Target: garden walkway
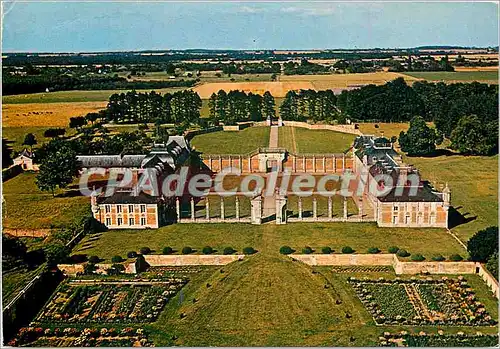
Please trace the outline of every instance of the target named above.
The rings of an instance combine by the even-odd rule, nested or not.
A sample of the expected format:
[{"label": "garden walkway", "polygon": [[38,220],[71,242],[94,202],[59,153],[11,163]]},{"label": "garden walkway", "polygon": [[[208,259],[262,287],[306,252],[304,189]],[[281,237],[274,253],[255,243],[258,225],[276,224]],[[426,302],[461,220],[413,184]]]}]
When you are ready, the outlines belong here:
[{"label": "garden walkway", "polygon": [[269,144],[269,148],[277,148],[278,146],[278,126],[271,126],[270,131]]}]

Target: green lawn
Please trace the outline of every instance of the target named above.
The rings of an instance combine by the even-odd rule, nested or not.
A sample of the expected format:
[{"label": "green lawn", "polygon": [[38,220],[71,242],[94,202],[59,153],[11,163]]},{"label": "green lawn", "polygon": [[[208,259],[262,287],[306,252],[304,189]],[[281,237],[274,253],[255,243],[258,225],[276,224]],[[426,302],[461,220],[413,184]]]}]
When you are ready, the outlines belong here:
[{"label": "green lawn", "polygon": [[385,252],[391,245],[406,249],[411,253],[420,253],[429,258],[436,254],[447,256],[456,253],[466,256],[465,252],[457,242],[443,229],[378,228],[374,223],[290,223],[286,225],[277,226],[272,223],[256,226],[249,224],[194,224],[182,223],[149,230],[110,230],[98,236],[87,237],[74,249],[73,253],[83,253],[89,255],[96,255],[102,258],[109,259],[114,255],[124,256],[130,251],[136,251],[145,246],[149,247],[157,253],[161,253],[164,247],[169,246],[179,251],[185,246],[189,246],[200,252],[204,246],[210,246],[221,252],[224,247],[230,246],[240,252],[245,246],[250,246],[267,255],[277,255],[281,246],[288,245],[299,251],[306,246],[310,246],[314,249],[320,251],[321,247],[329,246],[338,252],[345,246],[349,246],[361,253],[366,253],[369,247],[377,247]]},{"label": "green lawn", "polygon": [[[77,217],[86,212],[89,208],[89,198],[80,196],[59,196],[53,197],[51,193],[42,192],[36,187],[35,180],[36,174],[25,172],[3,183],[3,195],[5,202],[2,208],[3,228],[46,229],[52,226],[59,227],[70,223]],[[62,194],[64,191],[59,191],[55,194]]]},{"label": "green lawn", "polygon": [[418,78],[433,81],[457,81],[469,82],[476,81],[483,82],[494,83],[498,84],[498,72],[494,71],[473,71],[469,72],[415,72],[405,73],[403,74]]},{"label": "green lawn", "polygon": [[471,221],[456,226],[452,230],[465,242],[478,230],[494,225],[498,225],[498,156],[488,157],[472,157],[457,155],[443,156],[431,158],[413,157],[404,159],[407,163],[414,164],[419,170],[424,179],[429,180],[439,190],[447,181],[451,190],[451,205]]},{"label": "green lawn", "polygon": [[[2,136],[11,142],[9,143],[13,150],[16,152],[22,151],[26,146],[22,145],[24,141],[25,136],[29,133],[33,133],[37,140],[37,145],[35,145],[34,149],[41,146],[43,144],[50,141],[50,138],[43,137],[44,131],[52,127],[48,126],[41,127],[2,127]],[[73,129],[66,129],[67,135],[71,135],[75,133]]]},{"label": "green lawn", "polygon": [[191,144],[199,151],[205,154],[246,154],[260,147],[267,147],[269,144],[270,127],[250,127],[240,131],[221,131],[204,134],[196,136],[192,139]]},{"label": "green lawn", "polygon": [[287,148],[289,151],[301,154],[314,153],[340,153],[346,151],[351,146],[355,136],[351,134],[344,133],[327,130],[313,130],[297,127],[286,127],[279,127],[279,146]]}]

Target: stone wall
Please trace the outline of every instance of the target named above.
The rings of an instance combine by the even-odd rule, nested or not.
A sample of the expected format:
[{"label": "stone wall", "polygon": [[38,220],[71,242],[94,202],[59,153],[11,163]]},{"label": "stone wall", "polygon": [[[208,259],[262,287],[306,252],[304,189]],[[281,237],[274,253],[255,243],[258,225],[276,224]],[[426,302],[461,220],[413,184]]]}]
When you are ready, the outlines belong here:
[{"label": "stone wall", "polygon": [[305,263],[309,265],[315,265],[319,266],[326,265],[352,266],[359,265],[366,265],[370,266],[377,265],[392,266],[394,262],[394,254],[291,254],[291,258]]},{"label": "stone wall", "polygon": [[417,274],[421,273],[440,274],[474,274],[475,272],[476,262],[462,262],[409,262],[395,261],[394,266],[396,274]]},{"label": "stone wall", "polygon": [[50,233],[50,229],[38,229],[34,230],[30,229],[14,229],[4,228],[2,233],[16,237],[32,237],[36,238],[43,237],[47,237]]},{"label": "stone wall", "polygon": [[496,298],[500,298],[500,294],[499,283],[491,273],[486,269],[484,265],[479,264],[478,269],[478,273],[490,288],[492,292],[496,297]]},{"label": "stone wall", "polygon": [[225,265],[238,260],[242,260],[244,257],[244,255],[144,255],[145,259],[147,263],[151,266],[177,266],[200,265]]},{"label": "stone wall", "polygon": [[289,121],[283,121],[284,126],[299,127],[304,128],[315,130],[329,130],[339,132],[352,134],[357,135],[362,135],[362,132],[358,129],[356,129],[354,124],[346,125],[338,125],[316,124],[309,124],[305,122]]},{"label": "stone wall", "polygon": [[60,271],[61,269],[61,272],[67,275],[75,275],[78,273],[83,273],[84,271],[84,264],[58,264],[57,266]]}]

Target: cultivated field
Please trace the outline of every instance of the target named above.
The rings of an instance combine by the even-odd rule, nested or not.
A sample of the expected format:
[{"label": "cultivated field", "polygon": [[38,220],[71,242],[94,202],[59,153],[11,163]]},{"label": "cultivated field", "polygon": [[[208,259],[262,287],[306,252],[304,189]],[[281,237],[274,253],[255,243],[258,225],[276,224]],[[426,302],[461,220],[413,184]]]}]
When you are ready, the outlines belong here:
[{"label": "cultivated field", "polygon": [[443,81],[447,83],[460,82],[469,82],[476,81],[484,83],[493,84],[498,84],[498,70],[496,71],[468,71],[446,72],[415,72],[405,73],[405,75],[413,77],[413,78],[431,81]]},{"label": "cultivated field", "polygon": [[398,73],[390,72],[376,72],[374,73],[339,74],[315,75],[288,75],[280,76],[280,81],[283,82],[306,83],[310,83],[313,85],[313,89],[318,90],[324,90],[329,89],[338,90],[335,92],[339,92],[343,89],[357,87],[370,84],[381,85],[386,83],[399,77],[403,77],[408,83],[417,80],[416,78]]},{"label": "cultivated field", "polygon": [[205,154],[246,154],[260,147],[267,147],[269,144],[270,127],[250,127],[240,131],[219,131],[195,136],[190,143],[194,146],[196,150]]},{"label": "cultivated field", "polygon": [[90,112],[95,112],[103,109],[107,104],[103,102],[80,102],[76,103],[36,103],[14,104],[2,104],[2,127],[23,127],[46,126],[56,126],[63,127],[68,126],[70,117],[83,116]]},{"label": "cultivated field", "polygon": [[351,146],[355,136],[350,134],[326,130],[313,130],[297,127],[286,127],[279,127],[279,146],[287,149],[292,152],[300,154],[321,153],[341,153],[347,150]]},{"label": "cultivated field", "polygon": [[203,84],[193,88],[193,90],[199,94],[202,99],[209,99],[212,93],[216,93],[221,89],[227,92],[234,90],[239,90],[247,93],[251,92],[255,94],[259,94],[263,95],[267,90],[275,97],[284,97],[288,91],[292,90],[309,89],[315,89],[314,85],[309,81],[290,81],[288,82],[237,82],[215,83],[211,83]]}]

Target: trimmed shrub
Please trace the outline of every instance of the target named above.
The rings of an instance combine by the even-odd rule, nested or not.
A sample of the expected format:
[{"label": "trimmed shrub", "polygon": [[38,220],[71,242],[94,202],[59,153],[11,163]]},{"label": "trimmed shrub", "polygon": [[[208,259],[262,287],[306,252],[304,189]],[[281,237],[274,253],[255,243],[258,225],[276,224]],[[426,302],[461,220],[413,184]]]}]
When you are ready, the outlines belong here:
[{"label": "trimmed shrub", "polygon": [[246,248],[242,248],[244,249],[242,250],[245,255],[251,255],[257,252],[256,251],[253,247],[244,247]]},{"label": "trimmed shrub", "polygon": [[424,261],[425,259],[425,257],[423,255],[419,254],[414,254],[413,256],[412,254],[411,260],[414,261]]},{"label": "trimmed shrub", "polygon": [[112,263],[119,263],[123,261],[123,258],[121,256],[117,255],[116,255],[112,257],[111,260]]},{"label": "trimmed shrub", "polygon": [[293,249],[289,246],[283,246],[281,247],[280,248],[280,254],[287,255],[293,253]]},{"label": "trimmed shrub", "polygon": [[127,254],[127,258],[135,258],[137,257],[137,253],[134,251],[129,251]]},{"label": "trimmed shrub", "polygon": [[165,255],[169,255],[173,253],[173,249],[171,247],[167,246],[168,247],[164,247],[162,251],[162,254]]},{"label": "trimmed shrub", "polygon": [[234,253],[236,251],[231,247],[226,247],[225,249],[224,247],[223,254],[226,255],[230,255]]},{"label": "trimmed shrub", "polygon": [[213,253],[214,252],[212,248],[213,247],[208,246],[204,246],[206,247],[203,247],[202,252],[203,254],[208,255]]},{"label": "trimmed shrub", "polygon": [[368,253],[373,254],[375,254],[380,253],[380,249],[379,249],[376,247],[372,247],[368,249]]},{"label": "trimmed shrub", "polygon": [[311,247],[307,246],[303,248],[302,251],[303,254],[311,254],[313,253],[313,249]]},{"label": "trimmed shrub", "polygon": [[404,249],[401,249],[397,251],[397,256],[402,257],[406,257],[410,256],[410,253]]},{"label": "trimmed shrub", "polygon": [[350,254],[354,252],[354,251],[350,246],[346,246],[342,248],[342,253],[345,254]]},{"label": "trimmed shrub", "polygon": [[141,247],[140,249],[140,253],[144,255],[150,254],[151,253],[151,249],[148,247]]},{"label": "trimmed shrub", "polygon": [[395,246],[391,246],[390,248],[389,246],[388,252],[394,254],[398,252],[399,250],[399,248]]},{"label": "trimmed shrub", "polygon": [[334,251],[329,247],[323,247],[322,249],[322,253],[325,254],[330,254]]},{"label": "trimmed shrub", "polygon": [[94,255],[95,256],[90,256],[88,259],[89,262],[93,264],[96,264],[100,262],[100,258],[99,257]]},{"label": "trimmed shrub", "polygon": [[183,254],[189,254],[193,252],[192,248],[187,246],[185,248],[184,246],[181,252]]},{"label": "trimmed shrub", "polygon": [[452,261],[459,262],[457,261],[462,261],[463,259],[463,257],[458,254],[454,254],[452,255],[448,258]]},{"label": "trimmed shrub", "polygon": [[434,261],[444,261],[445,259],[446,258],[441,255],[435,255],[437,256],[433,256],[432,259]]}]

